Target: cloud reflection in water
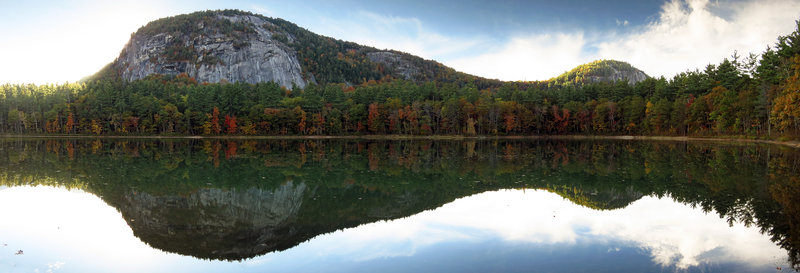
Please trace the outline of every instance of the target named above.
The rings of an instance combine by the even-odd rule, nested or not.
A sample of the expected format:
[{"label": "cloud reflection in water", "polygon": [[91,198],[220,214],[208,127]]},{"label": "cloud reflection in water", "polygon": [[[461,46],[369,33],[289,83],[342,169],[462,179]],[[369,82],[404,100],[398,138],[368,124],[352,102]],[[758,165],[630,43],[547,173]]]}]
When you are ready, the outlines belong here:
[{"label": "cloud reflection in water", "polygon": [[704,213],[701,209],[674,202],[669,198],[644,197],[623,209],[607,211],[599,211],[579,206],[553,193],[539,190],[504,190],[484,193],[460,199],[432,211],[426,211],[410,217],[393,221],[374,223],[322,236],[300,247],[321,256],[335,254],[350,257],[355,261],[394,257],[413,256],[421,249],[433,247],[437,244],[454,241],[473,242],[485,242],[498,238],[511,244],[522,243],[559,246],[572,246],[608,244],[609,252],[620,250],[620,241],[640,249],[651,256],[653,262],[661,266],[681,269],[708,264],[740,263],[760,268],[774,268],[774,263],[784,263],[786,254],[756,228],[737,223],[730,226],[715,213]]},{"label": "cloud reflection in water", "polygon": [[[83,191],[39,186],[7,188],[0,194],[0,241],[0,267],[0,271],[11,269],[24,271],[87,272],[109,271],[120,272],[168,272],[183,271],[202,272],[237,271],[260,272],[268,269],[293,272],[310,271],[358,271],[383,270],[394,264],[397,271],[412,271],[422,266],[435,271],[526,269],[522,266],[540,266],[553,256],[555,260],[585,259],[589,265],[612,255],[618,258],[607,262],[643,263],[681,271],[688,268],[715,266],[725,264],[740,267],[774,270],[776,266],[785,266],[786,253],[755,228],[736,223],[732,226],[715,214],[675,202],[668,198],[644,197],[623,209],[599,211],[579,206],[553,193],[539,190],[506,190],[483,193],[459,199],[442,207],[405,218],[368,224],[316,237],[291,249],[240,262],[207,261],[160,251],[149,247],[136,238],[119,213],[99,198]],[[24,250],[25,255],[12,255],[19,249]]]}]

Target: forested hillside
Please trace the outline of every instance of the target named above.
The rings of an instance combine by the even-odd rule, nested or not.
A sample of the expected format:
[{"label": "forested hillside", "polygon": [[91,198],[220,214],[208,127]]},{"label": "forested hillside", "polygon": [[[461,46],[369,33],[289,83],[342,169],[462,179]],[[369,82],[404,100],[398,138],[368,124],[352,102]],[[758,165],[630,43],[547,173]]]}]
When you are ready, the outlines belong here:
[{"label": "forested hillside", "polygon": [[[0,134],[190,135],[352,135],[375,134],[440,135],[523,135],[540,134],[649,135],[736,135],[781,137],[795,139],[800,136],[800,22],[799,29],[781,38],[758,56],[739,57],[736,53],[721,63],[709,65],[702,71],[688,71],[670,78],[647,78],[632,85],[626,80],[611,82],[578,80],[582,84],[555,84],[559,80],[536,82],[497,82],[451,71],[418,78],[405,79],[379,74],[358,80],[348,72],[329,74],[337,61],[326,63],[303,62],[303,69],[317,73],[318,84],[310,83],[304,88],[286,88],[274,83],[201,83],[185,74],[172,75],[151,75],[143,79],[128,82],[112,76],[99,76],[83,83],[56,85],[0,85]],[[316,36],[310,38],[317,49],[297,49],[300,56],[325,55],[349,50],[351,43]],[[303,33],[292,24],[275,21],[276,25],[292,33]],[[301,34],[294,34],[302,41]]]},{"label": "forested hillside", "polygon": [[649,77],[645,73],[625,62],[610,60],[599,60],[581,65],[554,78],[549,80],[552,84],[559,86],[579,85],[591,83],[626,80],[631,84],[634,84],[644,80]]},{"label": "forested hillside", "polygon": [[468,82],[481,82],[484,87],[488,84],[498,85],[499,81],[483,79],[456,71],[439,63],[401,52],[377,49],[316,34],[283,19],[267,17],[239,10],[219,10],[215,11],[203,11],[163,18],[149,23],[135,32],[117,59],[94,78],[109,77],[119,77],[128,81],[138,80],[153,74],[170,75],[174,76],[184,73],[202,82],[243,82],[254,83],[274,81],[291,89],[295,84],[302,88],[308,83],[323,85],[334,83],[361,84],[398,78],[418,82],[434,81],[462,83]]}]

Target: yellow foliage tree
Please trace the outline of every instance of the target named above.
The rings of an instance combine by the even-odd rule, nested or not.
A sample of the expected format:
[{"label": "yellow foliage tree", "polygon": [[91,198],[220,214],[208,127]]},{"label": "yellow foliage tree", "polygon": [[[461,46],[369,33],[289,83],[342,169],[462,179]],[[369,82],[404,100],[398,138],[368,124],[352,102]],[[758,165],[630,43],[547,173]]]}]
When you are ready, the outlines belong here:
[{"label": "yellow foliage tree", "polygon": [[781,94],[775,98],[773,107],[771,111],[771,115],[770,120],[777,129],[782,131],[791,130],[797,131],[800,127],[800,55],[796,55],[792,60],[793,66],[793,71],[791,75],[783,84]]},{"label": "yellow foliage tree", "polygon": [[99,123],[96,119],[92,119],[91,122],[90,128],[91,132],[97,135],[100,135],[102,132],[102,128]]}]

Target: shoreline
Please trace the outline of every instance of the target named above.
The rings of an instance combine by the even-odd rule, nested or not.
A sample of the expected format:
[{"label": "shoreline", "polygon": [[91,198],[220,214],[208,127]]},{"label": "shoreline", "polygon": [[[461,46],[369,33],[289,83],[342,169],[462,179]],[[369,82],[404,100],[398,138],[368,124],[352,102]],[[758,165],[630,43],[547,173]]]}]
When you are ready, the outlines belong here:
[{"label": "shoreline", "polygon": [[518,136],[479,136],[445,135],[422,136],[414,135],[364,135],[330,136],[321,135],[317,136],[159,136],[155,135],[135,136],[110,136],[80,135],[0,135],[0,139],[12,139],[16,138],[23,139],[117,139],[219,139],[242,140],[316,140],[337,139],[390,140],[524,140],[528,139],[539,140],[551,139],[556,140],[629,140],[652,141],[676,141],[683,142],[696,141],[738,143],[750,143],[780,145],[800,149],[800,141],[785,141],[757,139],[714,137],[670,136],[643,136],[621,135],[613,136],[591,135],[540,135]]}]

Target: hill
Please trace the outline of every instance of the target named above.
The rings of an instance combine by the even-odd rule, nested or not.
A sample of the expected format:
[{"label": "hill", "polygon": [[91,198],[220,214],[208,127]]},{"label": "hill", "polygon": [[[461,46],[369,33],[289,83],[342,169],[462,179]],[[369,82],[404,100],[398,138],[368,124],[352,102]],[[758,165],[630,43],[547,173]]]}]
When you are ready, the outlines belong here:
[{"label": "hill", "polygon": [[610,82],[622,80],[627,80],[632,85],[648,78],[648,76],[642,71],[625,62],[612,60],[598,60],[586,64],[580,65],[575,68],[549,80],[559,85],[579,85],[603,82]]},{"label": "hill", "polygon": [[[282,86],[303,88],[309,83],[319,84],[342,83],[353,85],[386,79],[402,79],[420,82],[474,83],[483,88],[500,86],[502,82],[462,73],[437,62],[394,50],[384,50],[319,35],[280,18],[272,18],[237,10],[204,11],[164,18],[149,23],[135,32],[118,57],[111,65],[103,69],[98,75],[113,75],[127,81],[139,80],[153,74],[174,75],[184,73],[200,82],[240,82],[253,83],[273,81]],[[624,62],[602,60],[580,66],[565,74],[553,79],[560,83],[573,82],[577,75],[578,81],[595,82],[629,79],[632,83],[640,81],[647,77],[644,73]]]},{"label": "hill", "polygon": [[236,10],[205,11],[165,18],[148,23],[133,34],[119,56],[109,68],[124,80],[131,81],[144,78],[152,74],[174,75],[185,73],[201,82],[243,82],[252,83],[272,81],[287,87],[295,85],[302,88],[309,83],[321,84],[334,83],[359,84],[372,80],[380,80],[387,77],[398,78],[420,82],[437,80],[451,82],[461,80],[473,80],[474,76],[461,73],[434,61],[426,60],[406,53],[389,50],[382,50],[315,34],[290,22]]}]

